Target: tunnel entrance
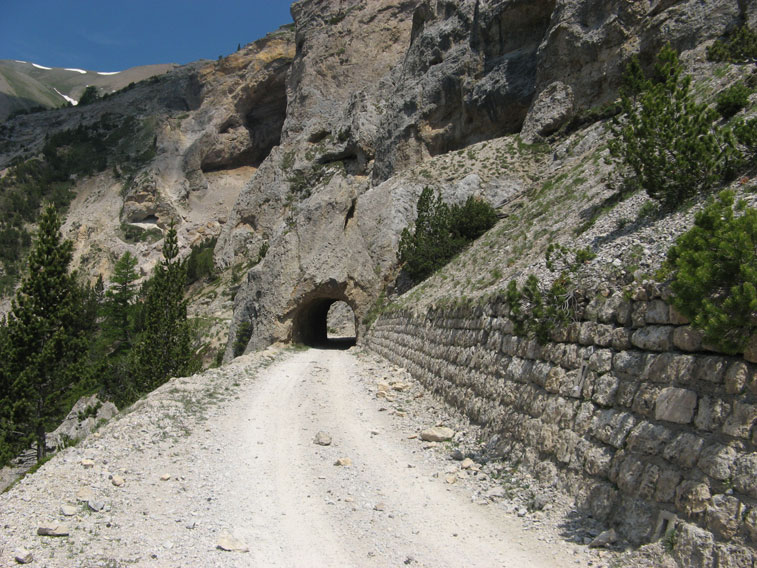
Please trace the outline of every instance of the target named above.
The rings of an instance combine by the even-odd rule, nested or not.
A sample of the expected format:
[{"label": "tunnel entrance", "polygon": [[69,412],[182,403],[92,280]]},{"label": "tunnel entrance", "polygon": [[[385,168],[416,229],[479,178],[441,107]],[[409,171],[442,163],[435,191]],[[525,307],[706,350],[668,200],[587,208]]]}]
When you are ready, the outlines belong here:
[{"label": "tunnel entrance", "polygon": [[347,349],[355,345],[357,338],[355,315],[353,310],[347,302],[334,298],[316,298],[301,307],[294,319],[293,324],[292,338],[295,343],[302,343],[308,346],[325,349]]}]

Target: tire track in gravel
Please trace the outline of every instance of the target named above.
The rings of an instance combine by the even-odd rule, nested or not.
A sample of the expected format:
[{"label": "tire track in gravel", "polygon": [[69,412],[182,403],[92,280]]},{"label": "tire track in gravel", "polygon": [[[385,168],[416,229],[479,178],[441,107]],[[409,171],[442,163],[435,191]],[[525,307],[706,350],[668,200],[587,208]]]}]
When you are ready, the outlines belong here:
[{"label": "tire track in gravel", "polygon": [[[368,379],[353,352],[310,350],[292,355],[263,372],[253,386],[241,411],[247,417],[229,416],[227,429],[230,439],[237,433],[238,441],[227,440],[229,446],[254,453],[254,466],[238,471],[233,485],[225,493],[230,501],[247,491],[253,495],[253,522],[240,535],[250,544],[252,565],[281,566],[394,566],[409,565],[442,567],[475,566],[529,566],[533,568],[569,565],[566,554],[539,541],[499,510],[473,504],[464,489],[450,488],[416,452],[418,441],[411,441],[394,429],[391,417],[380,411],[368,388]],[[319,429],[331,433],[334,442],[328,447],[315,445],[312,440]],[[240,515],[232,524],[242,528],[249,519],[229,501],[228,506]],[[353,464],[347,468],[333,465],[339,457],[349,457]],[[266,520],[255,524],[255,516]]]},{"label": "tire track in gravel", "polygon": [[[270,351],[238,358],[230,365],[190,377],[171,380],[78,445],[65,450],[0,497],[0,566],[15,566],[13,549],[24,546],[33,552],[36,564],[56,568],[107,566],[172,567],[216,566],[226,568],[255,566],[316,568],[338,566],[380,568],[389,566],[538,568],[575,566],[578,561],[565,541],[543,542],[501,506],[473,504],[470,485],[445,483],[444,470],[451,467],[447,457],[410,437],[418,424],[432,425],[438,418],[424,404],[412,405],[413,421],[383,411],[388,402],[375,396],[377,381],[395,372],[389,364],[349,351]],[[71,536],[59,539],[35,535],[40,522],[64,522],[71,530]],[[226,552],[216,548],[222,533],[230,533],[246,544],[250,552]],[[92,512],[78,496],[84,488],[105,505],[101,512]],[[318,430],[332,435],[332,445],[322,446],[312,443]],[[111,485],[113,473],[126,479],[122,488]],[[353,460],[350,466],[333,465],[342,456]],[[63,505],[74,506],[74,516],[63,515]]]}]

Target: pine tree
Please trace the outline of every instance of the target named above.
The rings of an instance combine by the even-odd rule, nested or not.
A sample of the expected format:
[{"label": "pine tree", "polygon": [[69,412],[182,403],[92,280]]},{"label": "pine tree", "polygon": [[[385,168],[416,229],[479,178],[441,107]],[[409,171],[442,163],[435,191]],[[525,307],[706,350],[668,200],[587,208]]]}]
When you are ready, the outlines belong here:
[{"label": "pine tree", "polygon": [[112,285],[106,293],[104,329],[105,335],[108,340],[116,342],[115,351],[124,352],[131,348],[134,340],[133,333],[134,325],[132,319],[132,310],[136,292],[136,281],[139,276],[136,269],[138,260],[127,250],[115,264],[112,279]]},{"label": "pine tree", "polygon": [[710,189],[732,171],[740,159],[730,130],[716,125],[717,112],[705,104],[697,103],[690,93],[691,77],[683,74],[683,68],[674,49],[667,45],[659,53],[652,78],[645,77],[637,60],[633,60],[627,69],[625,77],[626,87],[621,100],[622,115],[615,120],[612,131],[616,138],[610,144],[611,153],[622,160],[633,172],[636,181],[651,197],[660,201],[668,207],[675,207],[683,201],[701,191]]},{"label": "pine tree", "polygon": [[668,253],[668,262],[674,273],[671,287],[674,293],[673,302],[677,309],[691,319],[694,326],[703,330],[706,341],[733,355],[741,352],[750,336],[756,332],[757,296],[757,209],[747,207],[744,201],[736,203],[733,191],[724,191],[696,215],[694,227],[680,236]]},{"label": "pine tree", "polygon": [[417,214],[413,232],[408,227],[402,231],[398,249],[398,259],[409,276],[416,281],[421,281],[446,264],[453,254],[450,239],[450,222],[449,207],[438,194],[434,197],[434,191],[429,187],[424,187],[417,203]]},{"label": "pine tree", "polygon": [[434,196],[432,188],[426,187],[422,192],[417,203],[417,215],[413,230],[408,227],[402,231],[398,249],[398,259],[406,273],[415,281],[421,281],[446,264],[471,241],[479,237],[496,223],[497,218],[496,211],[486,202],[469,197],[465,204],[448,206],[439,195]]},{"label": "pine tree", "polygon": [[10,351],[8,341],[8,336],[6,319],[3,315],[0,330],[0,467],[4,466],[13,455],[18,448],[14,447],[12,432],[11,407],[12,399],[10,388],[12,383],[9,368],[7,356]]},{"label": "pine tree", "polygon": [[61,414],[61,404],[66,394],[82,377],[87,343],[82,327],[81,305],[81,290],[68,270],[72,257],[72,242],[63,240],[60,230],[61,222],[53,205],[47,205],[40,216],[38,233],[28,260],[28,274],[23,280],[14,300],[8,319],[4,349],[4,372],[11,401],[9,419],[16,433],[37,440],[37,459],[45,458],[46,431]]},{"label": "pine tree", "polygon": [[163,259],[156,268],[149,285],[143,308],[144,316],[144,330],[135,349],[135,379],[140,392],[147,392],[152,390],[173,376],[180,376],[191,371],[193,366],[191,346],[191,337],[184,294],[186,282],[186,263],[178,258],[179,251],[175,226],[172,222],[166,235],[163,247]]}]

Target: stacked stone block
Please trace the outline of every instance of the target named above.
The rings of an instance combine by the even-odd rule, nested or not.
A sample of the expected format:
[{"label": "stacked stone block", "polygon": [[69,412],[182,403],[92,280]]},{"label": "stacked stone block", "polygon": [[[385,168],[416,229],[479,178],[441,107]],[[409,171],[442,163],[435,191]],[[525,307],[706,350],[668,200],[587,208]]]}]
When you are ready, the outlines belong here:
[{"label": "stacked stone block", "polygon": [[627,539],[638,544],[659,536],[660,518],[681,520],[679,549],[690,547],[714,566],[754,566],[757,532],[757,367],[743,357],[729,357],[705,349],[700,335],[651,286],[630,292],[598,293],[579,312],[575,322],[553,331],[552,342],[543,345],[532,339],[515,336],[503,302],[495,298],[484,305],[437,308],[422,314],[399,310],[381,316],[365,338],[368,346],[394,363],[405,367],[431,390],[494,436],[502,457],[526,467],[544,483],[555,484],[576,497],[578,505],[593,516],[618,527]]}]

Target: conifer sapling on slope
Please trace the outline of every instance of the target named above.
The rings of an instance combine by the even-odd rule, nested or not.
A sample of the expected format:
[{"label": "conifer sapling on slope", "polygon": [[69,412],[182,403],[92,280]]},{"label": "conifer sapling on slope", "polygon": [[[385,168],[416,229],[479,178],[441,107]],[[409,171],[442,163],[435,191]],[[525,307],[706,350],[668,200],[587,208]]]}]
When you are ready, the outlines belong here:
[{"label": "conifer sapling on slope", "polygon": [[10,415],[15,429],[37,440],[37,459],[45,458],[46,429],[54,425],[50,422],[61,414],[59,406],[66,391],[79,381],[83,372],[87,342],[83,331],[85,326],[80,315],[80,293],[74,277],[68,271],[72,256],[72,242],[63,239],[60,230],[61,222],[53,205],[47,205],[40,216],[38,233],[28,260],[28,271],[15,297],[7,324],[7,340],[5,346],[6,372],[9,379],[12,405]]},{"label": "conifer sapling on slope", "polygon": [[156,267],[149,288],[144,307],[144,329],[136,348],[136,382],[140,392],[147,392],[157,387],[170,377],[183,375],[191,371],[193,366],[190,328],[187,319],[187,306],[184,294],[186,283],[186,262],[178,258],[179,250],[176,230],[173,221],[166,234],[163,247],[163,259]]},{"label": "conifer sapling on slope", "polygon": [[109,339],[116,341],[116,350],[122,352],[129,349],[133,342],[133,324],[131,320],[131,309],[136,293],[136,287],[135,283],[139,276],[136,269],[138,260],[127,250],[115,264],[112,279],[113,284],[105,294],[107,300],[105,304],[106,317],[104,321],[105,332]]},{"label": "conifer sapling on slope", "polygon": [[716,125],[718,113],[705,104],[696,102],[691,93],[691,77],[683,74],[683,67],[675,50],[668,45],[661,49],[651,78],[645,76],[638,61],[633,59],[626,70],[625,85],[621,100],[622,114],[615,119],[610,129],[616,138],[610,142],[611,154],[625,163],[633,173],[633,180],[652,197],[671,209],[701,191],[708,191],[733,171],[741,158],[730,129]]},{"label": "conifer sapling on slope", "polygon": [[673,302],[676,308],[692,320],[693,325],[703,331],[706,341],[727,353],[736,354],[742,352],[749,337],[757,331],[757,231],[757,210],[749,207],[742,201],[736,203],[733,191],[724,191],[696,216],[694,227],[680,236],[668,254],[668,263],[674,272],[671,287],[674,293]]}]

